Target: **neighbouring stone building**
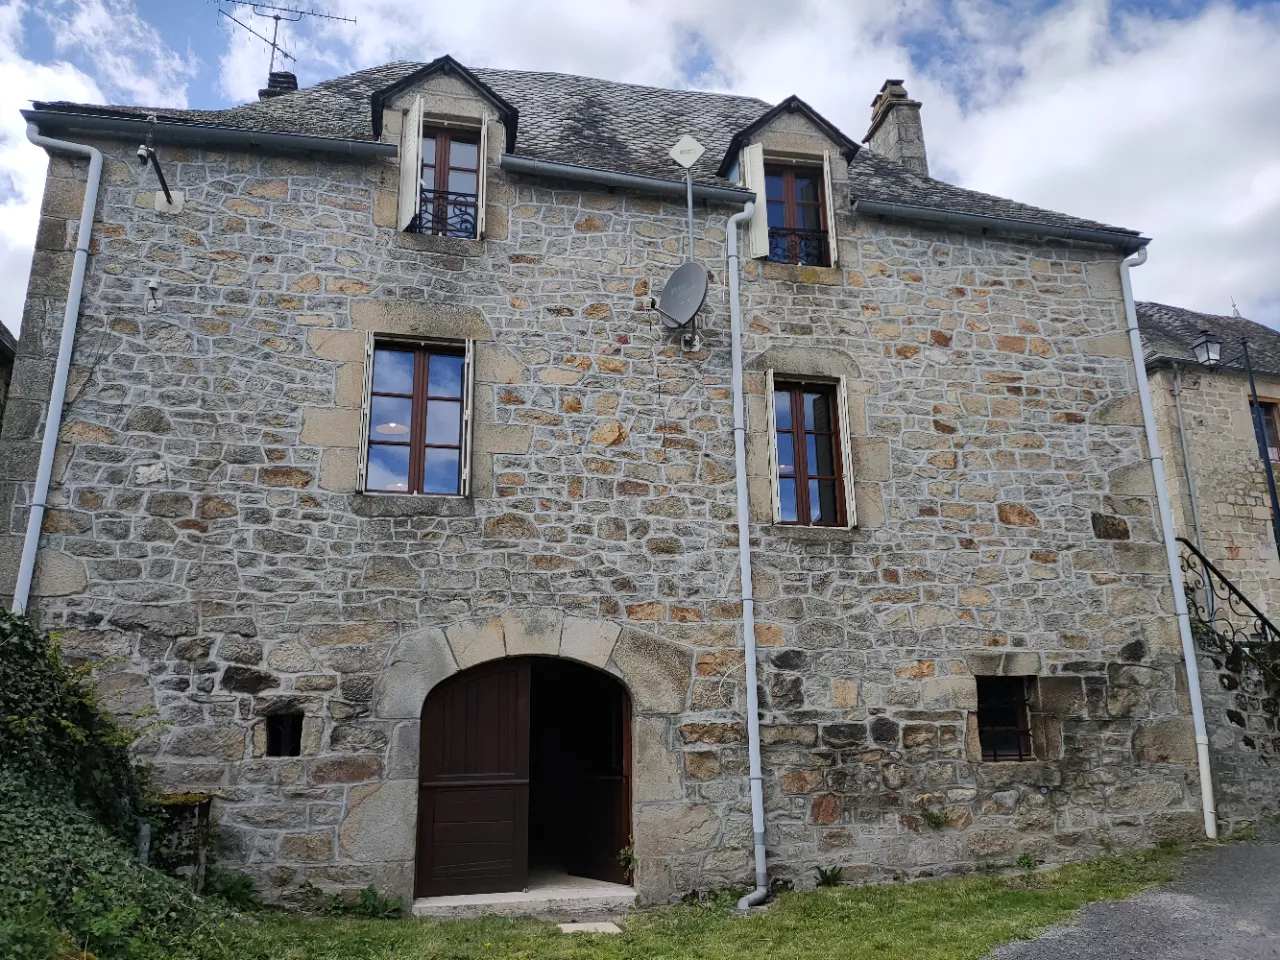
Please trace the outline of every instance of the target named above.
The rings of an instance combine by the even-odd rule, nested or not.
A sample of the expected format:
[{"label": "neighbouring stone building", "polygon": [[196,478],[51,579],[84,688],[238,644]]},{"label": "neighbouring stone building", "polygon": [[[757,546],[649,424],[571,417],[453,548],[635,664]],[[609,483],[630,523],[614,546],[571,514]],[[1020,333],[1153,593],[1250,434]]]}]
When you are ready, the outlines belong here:
[{"label": "neighbouring stone building", "polygon": [[[1163,449],[1177,534],[1197,547],[1248,599],[1273,621],[1280,619],[1280,567],[1268,488],[1254,428],[1249,380],[1241,362],[1241,339],[1248,339],[1271,460],[1280,458],[1280,333],[1241,317],[1208,315],[1155,303],[1139,303],[1135,306],[1146,353],[1149,380]],[[1200,661],[1220,817],[1228,822],[1248,821],[1280,809],[1276,767],[1280,760],[1280,701],[1253,668],[1232,669],[1225,657],[1204,655]],[[1211,612],[1196,559],[1183,547],[1202,618],[1229,621],[1250,634],[1259,628],[1242,605],[1225,603],[1219,596]],[[1211,370],[1195,360],[1193,345],[1205,329],[1220,340],[1222,366]]]},{"label": "neighbouring stone building", "polygon": [[[1119,261],[1146,242],[1135,233],[956,188],[928,177],[917,105],[894,80],[876,97],[871,147],[861,147],[795,97],[774,107],[753,99],[507,70],[469,70],[445,57],[430,64],[394,63],[227,110],[158,112],[46,102],[25,114],[46,135],[95,144],[106,156],[69,389],[30,606],[80,659],[110,659],[101,688],[121,710],[153,709],[162,721],[142,747],[163,783],[212,792],[228,858],[276,899],[303,882],[413,894],[474,889],[478,859],[508,877],[536,863],[603,874],[620,847],[633,847],[637,893],[649,902],[750,879],[751,854],[726,261],[726,220],[754,197],[759,212],[741,232],[749,477],[770,874],[806,884],[816,865],[842,865],[851,880],[923,876],[1013,862],[1022,853],[1055,862],[1201,831],[1189,706],[1122,301]],[[0,465],[0,584],[12,585],[26,520],[88,164],[53,152]],[[711,272],[696,351],[667,329],[652,302],[686,254],[684,184],[666,151],[685,132],[707,147],[695,165],[697,258]],[[149,129],[175,195],[168,204],[134,152]]]},{"label": "neighbouring stone building", "polygon": [[4,414],[17,346],[16,341],[5,325],[0,324],[0,424],[3,423]]}]

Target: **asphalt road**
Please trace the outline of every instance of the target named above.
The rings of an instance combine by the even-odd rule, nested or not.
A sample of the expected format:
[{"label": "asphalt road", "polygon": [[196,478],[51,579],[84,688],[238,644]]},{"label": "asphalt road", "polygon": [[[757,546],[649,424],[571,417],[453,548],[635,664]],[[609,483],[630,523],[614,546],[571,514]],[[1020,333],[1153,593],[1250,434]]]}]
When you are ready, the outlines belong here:
[{"label": "asphalt road", "polygon": [[1183,880],[1124,901],[1095,903],[1085,908],[1071,923],[1052,928],[1036,940],[1009,944],[990,955],[990,960],[1265,960],[1280,958],[1280,843],[1273,835],[1263,842],[1227,844],[1189,855]]}]

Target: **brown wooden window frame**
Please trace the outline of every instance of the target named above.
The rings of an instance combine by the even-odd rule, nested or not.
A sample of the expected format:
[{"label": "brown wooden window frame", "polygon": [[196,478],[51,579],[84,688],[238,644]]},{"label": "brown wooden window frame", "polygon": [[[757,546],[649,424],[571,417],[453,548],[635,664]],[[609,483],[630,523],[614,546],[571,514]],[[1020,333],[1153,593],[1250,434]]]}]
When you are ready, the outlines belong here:
[{"label": "brown wooden window frame", "polygon": [[[774,495],[781,510],[781,488],[784,480],[794,480],[796,487],[796,520],[778,519],[781,525],[843,528],[849,526],[846,469],[844,425],[841,414],[840,387],[839,383],[780,379],[772,384],[774,395],[770,405],[774,413],[769,428],[773,433],[776,461],[774,465]],[[828,522],[812,520],[809,487],[810,480],[834,481],[836,508],[836,517]],[[834,474],[810,474],[807,437],[811,436],[830,436],[832,441],[832,458]],[[806,421],[804,397],[806,393],[816,393],[825,397],[829,406],[832,429],[824,431],[810,429]],[[781,393],[789,394],[791,425],[788,429],[779,429],[776,396]],[[781,466],[784,436],[791,442],[793,473],[783,475]],[[806,438],[804,442],[796,443],[797,436]]]},{"label": "brown wooden window frame", "polygon": [[[782,177],[783,227],[769,226],[769,261],[774,262],[826,267],[831,266],[831,258],[824,170],[822,166],[812,167],[806,165],[784,164],[766,162],[764,169],[765,176],[766,224],[768,220],[768,207],[780,201],[768,194],[768,185],[771,177]],[[808,177],[813,183],[817,199],[813,201],[801,201],[797,199],[795,182],[798,174]],[[800,228],[800,207],[815,207],[818,212],[818,227],[813,229]],[[805,251],[809,243],[817,244],[822,254],[811,263],[805,257]],[[783,251],[784,257],[775,256],[775,251]]]},{"label": "brown wooden window frame", "polygon": [[[1035,676],[980,676],[975,678],[977,686],[977,727],[983,762],[1023,762],[1035,760],[1031,729],[1031,699]],[[1014,749],[1004,750],[993,742],[992,734],[1007,737],[1011,734],[1016,736],[1017,745]]]},{"label": "brown wooden window frame", "polygon": [[[422,131],[422,141],[432,139],[434,143],[433,164],[425,163],[425,150],[420,149],[419,162],[422,169],[419,212],[410,232],[464,239],[477,239],[479,227],[480,182],[483,164],[481,138],[478,131],[464,130],[425,126]],[[454,171],[474,174],[476,181],[476,191],[472,193],[454,192],[449,189],[449,174]],[[454,142],[475,147],[476,159],[474,167],[456,166],[452,161]],[[467,223],[471,224],[469,232],[452,232]],[[429,165],[432,169],[432,184],[427,183],[426,170]],[[470,197],[469,203],[449,198]],[[430,196],[431,216],[427,216]]]},{"label": "brown wooden window frame", "polygon": [[[1264,419],[1264,427],[1269,424],[1272,431],[1271,436],[1266,436],[1268,451],[1271,460],[1275,463],[1280,463],[1280,401],[1260,398],[1259,403],[1261,414]],[[1277,441],[1277,446],[1272,446],[1270,442],[1273,436]],[[1252,399],[1249,404],[1252,408]]]},{"label": "brown wooden window frame", "polygon": [[[469,463],[472,425],[471,404],[473,358],[469,341],[455,342],[407,340],[385,337],[372,337],[368,346],[360,487],[363,493],[378,495],[402,495],[444,497],[468,496],[469,492]],[[404,490],[370,486],[369,478],[373,447],[409,448],[408,481]],[[413,354],[414,360],[412,389],[409,393],[378,390],[376,376],[377,355],[380,350]],[[410,418],[406,440],[390,440],[376,437],[373,410],[377,398],[409,401]],[[426,452],[430,449],[457,450],[458,468],[457,480],[452,491],[425,490]],[[428,420],[433,402],[459,404],[457,444],[427,443]],[[448,357],[462,360],[459,392],[457,396],[430,393],[430,365],[433,357]]]}]

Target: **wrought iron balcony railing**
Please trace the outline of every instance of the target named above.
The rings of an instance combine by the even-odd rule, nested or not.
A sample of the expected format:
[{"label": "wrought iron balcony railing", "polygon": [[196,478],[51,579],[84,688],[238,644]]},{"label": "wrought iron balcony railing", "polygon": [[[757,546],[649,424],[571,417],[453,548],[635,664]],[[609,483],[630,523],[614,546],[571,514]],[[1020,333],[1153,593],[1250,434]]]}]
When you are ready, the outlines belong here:
[{"label": "wrought iron balcony railing", "polygon": [[827,235],[825,231],[802,230],[776,228],[770,228],[769,233],[769,260],[775,262],[797,264],[809,266],[826,266],[830,263],[827,244]]},{"label": "wrought iron balcony railing", "polygon": [[477,195],[428,189],[422,189],[419,213],[409,224],[408,232],[464,238],[475,238],[477,221]]},{"label": "wrought iron balcony railing", "polygon": [[1256,606],[1210,561],[1187,539],[1179,537],[1180,559],[1193,634],[1205,651],[1223,656],[1230,670],[1238,671],[1246,660],[1255,665],[1271,682],[1280,684],[1280,629]]}]

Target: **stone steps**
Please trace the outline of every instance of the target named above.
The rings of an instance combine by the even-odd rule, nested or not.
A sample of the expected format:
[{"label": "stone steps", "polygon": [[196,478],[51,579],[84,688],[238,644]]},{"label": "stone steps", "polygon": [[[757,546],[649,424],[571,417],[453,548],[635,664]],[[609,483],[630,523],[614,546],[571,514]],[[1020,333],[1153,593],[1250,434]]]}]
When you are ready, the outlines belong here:
[{"label": "stone steps", "polygon": [[529,887],[524,891],[420,898],[414,901],[412,911],[414,916],[437,920],[461,920],[490,916],[535,918],[560,923],[593,923],[617,920],[629,912],[635,904],[635,890],[630,886],[558,874],[551,876],[531,877]]}]

